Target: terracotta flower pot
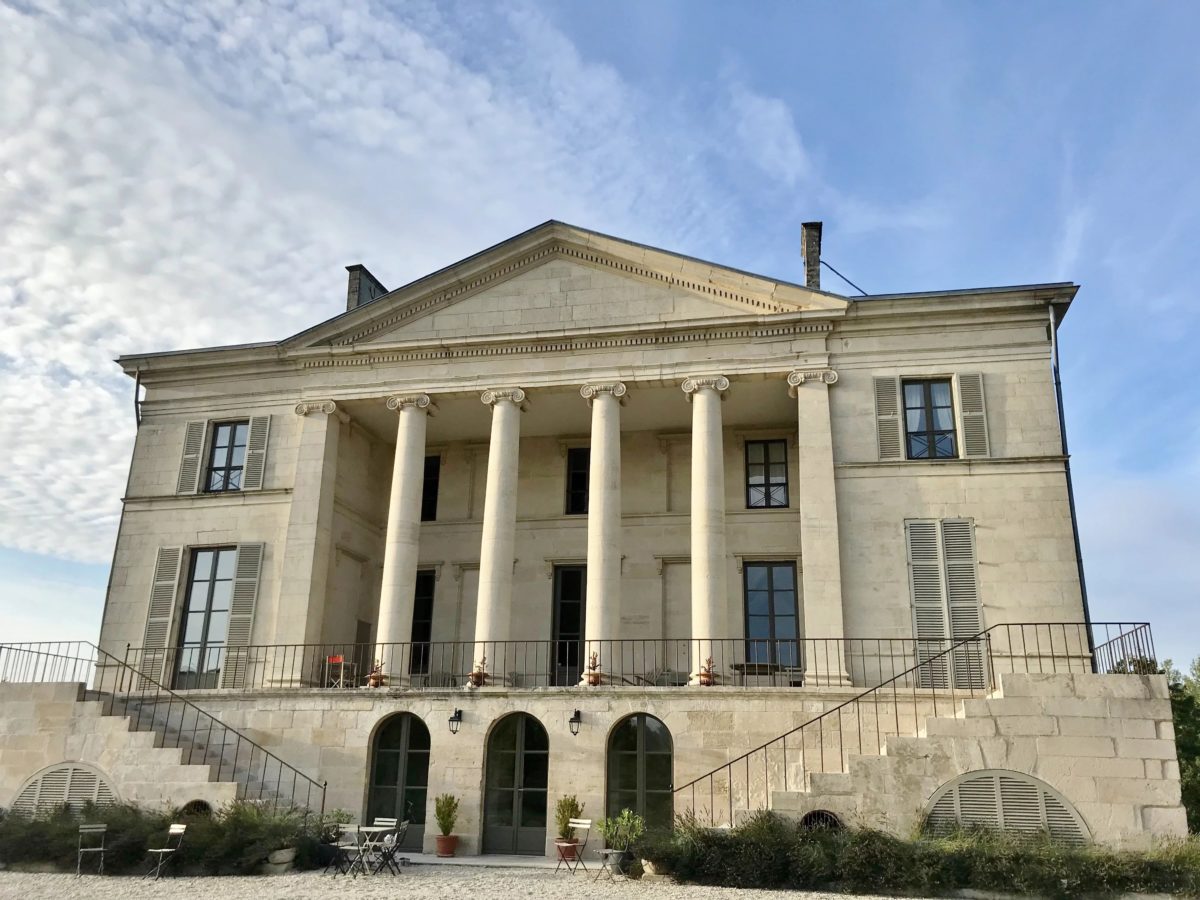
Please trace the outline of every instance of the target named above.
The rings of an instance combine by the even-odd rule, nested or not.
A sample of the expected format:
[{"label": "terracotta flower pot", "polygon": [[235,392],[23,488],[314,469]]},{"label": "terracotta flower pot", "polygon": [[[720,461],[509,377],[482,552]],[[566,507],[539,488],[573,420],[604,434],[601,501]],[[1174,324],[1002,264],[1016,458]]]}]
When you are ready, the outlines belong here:
[{"label": "terracotta flower pot", "polygon": [[578,850],[578,839],[572,838],[570,839],[560,839],[559,851],[563,860],[568,861],[572,861],[577,858]]},{"label": "terracotta flower pot", "polygon": [[446,858],[455,856],[458,842],[458,835],[436,835],[436,856]]}]

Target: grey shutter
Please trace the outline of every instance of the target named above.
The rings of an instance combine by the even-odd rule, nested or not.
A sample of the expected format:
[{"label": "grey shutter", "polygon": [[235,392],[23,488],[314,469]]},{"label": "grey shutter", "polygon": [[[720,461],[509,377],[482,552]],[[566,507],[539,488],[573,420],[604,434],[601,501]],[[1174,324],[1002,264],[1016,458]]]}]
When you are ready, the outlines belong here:
[{"label": "grey shutter", "polygon": [[245,462],[242,481],[242,491],[262,490],[264,478],[265,464],[271,416],[256,416],[249,419],[249,424]]},{"label": "grey shutter", "polygon": [[999,793],[1002,810],[1001,819],[1003,830],[1035,833],[1043,831],[1045,827],[1041,794],[1036,785],[1027,781],[1002,775],[997,778],[999,785]]},{"label": "grey shutter", "polygon": [[1077,812],[1058,796],[1044,783],[1022,773],[1007,771],[982,771],[967,774],[938,791],[926,817],[925,831],[935,834],[944,834],[966,827],[980,827],[1003,832],[1036,833],[1048,831],[1053,840],[1081,846],[1089,841],[1088,832]]},{"label": "grey shutter", "polygon": [[900,386],[899,379],[895,377],[875,377],[874,382],[874,391],[878,456],[879,460],[899,460],[904,458],[902,424],[900,410]]},{"label": "grey shutter", "polygon": [[994,777],[988,776],[981,778],[962,782],[957,788],[958,810],[958,823],[964,827],[977,827],[996,828],[999,821],[999,802]]},{"label": "grey shutter", "polygon": [[139,671],[150,679],[161,682],[164,676],[164,664],[167,654],[183,552],[182,547],[166,547],[158,549],[152,584],[141,657],[137,665]]},{"label": "grey shutter", "polygon": [[221,676],[221,688],[243,687],[247,673],[248,655],[265,545],[261,543],[238,544],[225,654]]},{"label": "grey shutter", "polygon": [[[945,571],[950,640],[955,642],[974,637],[983,630],[978,582],[973,523],[970,519],[946,519],[941,522],[942,549]],[[981,644],[972,644],[952,651],[955,685],[964,688],[983,688],[985,679],[984,656]]]},{"label": "grey shutter", "polygon": [[962,456],[966,458],[985,458],[990,456],[990,446],[987,422],[983,375],[978,373],[957,375],[960,408]]},{"label": "grey shutter", "polygon": [[[909,520],[905,524],[917,663],[921,663],[936,656],[947,649],[947,630],[938,526],[934,520]],[[947,682],[948,658],[942,657],[920,668],[918,680],[921,687],[945,687]]]},{"label": "grey shutter", "polygon": [[93,770],[80,765],[62,764],[45,771],[25,785],[13,805],[13,810],[30,816],[55,813],[65,804],[69,804],[72,810],[78,812],[88,803],[104,806],[116,803],[116,796],[111,786]]},{"label": "grey shutter", "polygon": [[204,442],[207,423],[203,421],[190,421],[186,423],[182,455],[177,482],[177,494],[194,494],[198,491],[201,472],[203,466]]}]

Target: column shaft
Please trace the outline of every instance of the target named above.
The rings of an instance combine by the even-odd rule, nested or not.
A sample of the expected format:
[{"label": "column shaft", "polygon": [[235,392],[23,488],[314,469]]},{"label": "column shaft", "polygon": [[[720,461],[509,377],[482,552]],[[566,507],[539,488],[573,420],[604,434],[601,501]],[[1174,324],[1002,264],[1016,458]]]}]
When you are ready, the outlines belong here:
[{"label": "column shaft", "polygon": [[797,401],[799,478],[796,493],[800,514],[800,534],[802,565],[802,601],[805,642],[810,651],[805,666],[806,683],[842,685],[850,684],[846,663],[838,514],[834,474],[829,387],[837,381],[837,373],[830,369],[792,372],[787,380]]},{"label": "column shaft", "polygon": [[411,640],[415,585],[419,554],[420,519],[429,397],[421,394],[388,398],[388,407],[398,411],[397,437],[390,493],[378,623],[376,632],[377,660],[383,664],[385,677],[402,680],[407,674]]},{"label": "column shaft", "polygon": [[475,667],[482,665],[489,672],[503,678],[506,663],[503,643],[508,637],[514,561],[521,402],[525,400],[524,390],[514,389],[484,391],[482,401],[492,407],[492,415],[484,505],[475,632]]},{"label": "column shaft", "polygon": [[727,607],[724,460],[722,432],[721,394],[730,384],[722,375],[704,378],[689,378],[683,385],[693,404],[691,494],[691,590],[693,647],[691,664],[693,681],[699,681],[702,668],[708,667],[707,658],[722,655],[713,642],[714,638],[726,637]]},{"label": "column shaft", "polygon": [[586,654],[584,662],[589,663],[594,652],[601,672],[608,672],[615,661],[608,658],[614,653],[611,642],[619,637],[621,556],[621,494],[620,399],[626,392],[625,384],[618,383],[585,385],[580,394],[590,401],[592,412],[588,499],[588,526],[585,623]]}]

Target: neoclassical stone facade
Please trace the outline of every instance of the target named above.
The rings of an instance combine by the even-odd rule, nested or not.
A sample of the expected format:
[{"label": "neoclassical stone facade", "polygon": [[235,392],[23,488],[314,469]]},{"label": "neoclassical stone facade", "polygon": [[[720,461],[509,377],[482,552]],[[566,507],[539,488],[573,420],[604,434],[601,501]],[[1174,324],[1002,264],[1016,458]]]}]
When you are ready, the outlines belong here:
[{"label": "neoclassical stone facade", "polygon": [[[464,799],[461,832],[467,852],[540,852],[549,847],[544,804],[577,792],[595,817],[625,805],[668,820],[672,792],[735,757],[917,666],[906,711],[922,734],[937,690],[1002,691],[996,668],[1029,672],[1030,648],[1008,624],[1059,637],[1048,657],[1063,673],[1091,671],[1098,650],[1086,623],[1053,372],[1054,334],[1078,288],[1054,284],[848,298],[821,290],[813,256],[807,285],[790,284],[551,222],[390,292],[360,266],[352,267],[346,311],[278,343],[122,357],[119,364],[146,388],[99,646],[170,689],[183,692],[329,787],[329,801],[364,816],[396,813],[424,823],[433,794],[448,789]],[[1096,839],[1124,843],[1178,827],[1178,770],[1159,766],[1153,814],[1126,797],[1115,827],[1087,824]],[[926,782],[897,797],[908,823],[933,796]],[[529,773],[512,780],[495,774],[511,758],[526,759]],[[990,629],[987,643],[938,653]],[[780,808],[802,809],[793,792],[780,793]]]}]

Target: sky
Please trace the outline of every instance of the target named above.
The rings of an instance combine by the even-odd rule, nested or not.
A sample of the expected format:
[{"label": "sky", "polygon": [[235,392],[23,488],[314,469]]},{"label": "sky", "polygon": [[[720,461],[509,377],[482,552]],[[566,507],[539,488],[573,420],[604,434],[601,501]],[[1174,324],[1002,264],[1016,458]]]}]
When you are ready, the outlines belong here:
[{"label": "sky", "polygon": [[1197,390],[1200,301],[1195,263],[1200,221],[1200,6],[1192,3],[818,3],[616,2],[395,4],[339,0],[272,2],[0,0],[0,470],[0,640],[96,638],[134,432],[133,385],[112,362],[117,354],[279,339],[344,309],[345,265],[360,262],[394,287],[551,218],[786,280],[803,281],[799,224],[824,221],[824,258],[870,294],[1068,280],[1083,286],[1060,332],[1065,397],[1088,587],[1094,619],[1153,622],[1160,655],[1186,661],[1200,654],[1200,422]]}]

